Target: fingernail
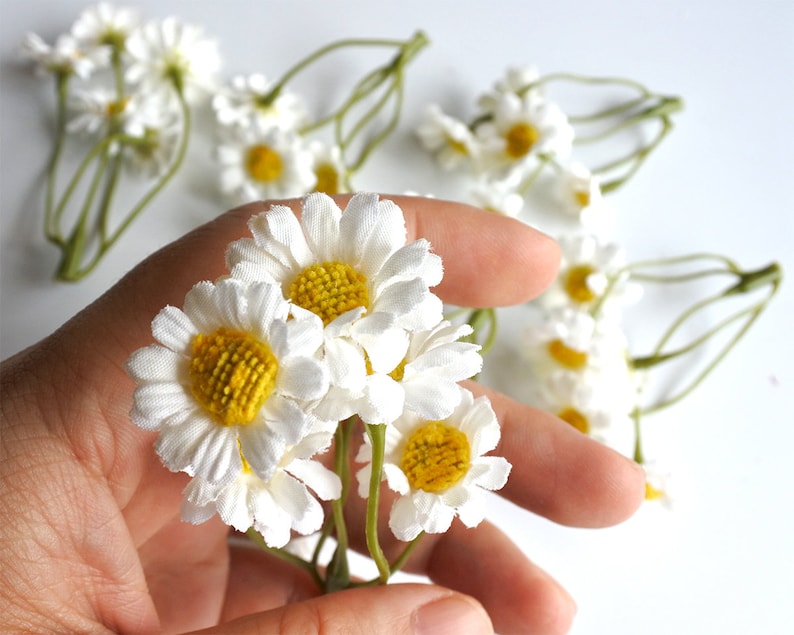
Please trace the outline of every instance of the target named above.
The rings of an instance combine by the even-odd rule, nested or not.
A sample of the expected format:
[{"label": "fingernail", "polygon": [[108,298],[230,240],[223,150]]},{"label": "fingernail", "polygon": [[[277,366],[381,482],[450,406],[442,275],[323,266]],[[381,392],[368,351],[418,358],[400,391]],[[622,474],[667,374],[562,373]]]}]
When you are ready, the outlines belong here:
[{"label": "fingernail", "polygon": [[417,610],[414,617],[414,631],[416,635],[493,635],[493,628],[490,619],[482,607],[473,601],[460,596],[448,596],[424,605]]}]

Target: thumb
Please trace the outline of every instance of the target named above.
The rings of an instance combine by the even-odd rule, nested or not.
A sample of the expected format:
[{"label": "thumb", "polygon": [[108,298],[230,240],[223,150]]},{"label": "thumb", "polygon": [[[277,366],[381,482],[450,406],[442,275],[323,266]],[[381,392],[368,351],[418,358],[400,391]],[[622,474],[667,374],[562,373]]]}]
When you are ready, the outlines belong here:
[{"label": "thumb", "polygon": [[317,634],[371,635],[375,633],[388,633],[398,635],[493,635],[493,629],[490,619],[480,604],[470,597],[442,587],[422,584],[397,584],[378,587],[368,587],[336,592],[262,613],[250,615],[197,633],[230,634],[240,635],[269,633],[310,635]]}]

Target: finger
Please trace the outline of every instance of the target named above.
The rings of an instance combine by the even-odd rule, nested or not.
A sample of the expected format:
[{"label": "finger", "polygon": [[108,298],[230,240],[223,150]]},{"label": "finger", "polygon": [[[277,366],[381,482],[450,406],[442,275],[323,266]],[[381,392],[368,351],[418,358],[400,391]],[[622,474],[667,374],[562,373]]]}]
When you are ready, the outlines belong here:
[{"label": "finger", "polygon": [[245,537],[233,534],[229,539],[230,565],[224,605],[219,622],[223,623],[247,615],[268,611],[286,605],[316,597],[320,594],[318,587],[310,575],[300,568],[264,552]]},{"label": "finger", "polygon": [[492,618],[495,630],[502,635],[529,633],[556,635],[568,632],[575,614],[575,602],[560,585],[541,569],[533,564],[510,539],[490,523],[484,522],[474,530],[467,529],[457,522],[437,543],[420,565],[432,581],[477,598]]},{"label": "finger", "polygon": [[430,239],[434,252],[443,257],[445,276],[435,292],[448,303],[472,307],[491,307],[512,305],[527,301],[538,295],[550,285],[557,273],[560,258],[558,246],[551,238],[519,221],[466,205],[447,201],[405,197],[395,197],[395,201],[405,213],[409,239],[424,237]]},{"label": "finger", "polygon": [[510,477],[500,494],[523,507],[556,522],[571,526],[596,528],[617,524],[632,515],[643,501],[645,492],[645,473],[635,462],[581,433],[551,414],[519,403],[505,396],[470,382],[469,388],[480,394],[487,393],[502,426],[502,439],[493,454],[506,457],[513,465]]},{"label": "finger", "polygon": [[269,633],[299,633],[307,635],[325,633],[344,633],[348,635],[371,635],[375,633],[393,633],[399,635],[418,634],[482,635],[494,633],[490,621],[482,607],[469,597],[436,586],[416,584],[402,584],[379,587],[359,588],[335,593],[288,605],[262,613],[251,615],[199,632],[216,634],[231,633],[238,635]]}]

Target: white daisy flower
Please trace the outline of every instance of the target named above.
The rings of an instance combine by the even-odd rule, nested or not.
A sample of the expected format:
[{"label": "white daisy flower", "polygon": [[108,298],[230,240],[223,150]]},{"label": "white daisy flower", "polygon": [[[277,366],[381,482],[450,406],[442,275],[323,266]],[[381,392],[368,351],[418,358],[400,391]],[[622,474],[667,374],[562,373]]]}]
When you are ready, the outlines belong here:
[{"label": "white daisy flower", "polygon": [[70,100],[70,106],[76,115],[67,123],[66,130],[70,133],[82,133],[93,134],[113,123],[117,125],[119,129],[124,130],[124,123],[132,111],[129,97],[118,99],[116,91],[101,87],[91,89],[75,90]]},{"label": "white daisy flower", "polygon": [[100,2],[98,5],[85,9],[80,15],[71,28],[71,34],[86,48],[107,46],[120,52],[125,50],[127,38],[140,25],[140,14],[138,10],[127,7],[118,7],[106,2]]},{"label": "white daisy flower", "polygon": [[417,128],[416,133],[421,143],[425,149],[434,154],[440,166],[446,170],[452,170],[466,163],[476,163],[479,152],[477,141],[469,127],[463,122],[444,113],[437,104],[431,104],[426,108],[423,120]]},{"label": "white daisy flower", "polygon": [[236,75],[213,97],[212,104],[218,122],[222,125],[246,125],[251,118],[259,119],[264,128],[274,127],[295,131],[309,122],[309,116],[305,103],[297,94],[282,90],[274,99],[268,99],[273,86],[262,74],[253,74],[248,76]]},{"label": "white daisy flower", "polygon": [[617,319],[620,306],[636,302],[641,294],[641,288],[638,284],[630,282],[627,275],[622,272],[625,259],[624,250],[615,243],[608,243],[591,234],[563,236],[558,240],[562,254],[559,274],[556,280],[540,298],[540,302],[547,307],[572,306],[583,311],[590,311],[598,304],[600,316],[610,319]]},{"label": "white daisy flower", "polygon": [[173,163],[183,130],[181,119],[178,114],[167,106],[158,95],[144,96],[137,92],[131,99],[127,107],[131,110],[124,122],[126,134],[138,138],[137,142],[132,143],[128,142],[124,145],[124,155],[133,171],[145,177],[153,178],[162,175]]},{"label": "white daisy flower", "polygon": [[[484,519],[486,490],[498,490],[506,483],[511,466],[503,457],[483,456],[497,446],[500,436],[500,427],[489,401],[484,397],[475,399],[469,391],[459,388],[462,394],[460,404],[449,417],[441,421],[428,421],[412,413],[406,413],[386,429],[386,437],[383,476],[390,488],[401,495],[393,504],[390,515],[389,526],[396,537],[403,541],[413,540],[423,531],[429,533],[442,533],[448,530],[455,515],[469,528],[477,525]],[[370,462],[357,473],[360,495],[367,497],[371,474]],[[372,448],[367,440],[360,450],[356,461],[367,462],[372,460]]]},{"label": "white daisy flower", "polygon": [[[370,347],[377,346],[384,349],[381,359],[396,351],[398,355],[380,369],[374,369],[367,356],[349,335],[350,330],[342,326],[344,321],[340,320],[326,328],[326,355],[331,375],[331,388],[317,411],[324,417],[342,419],[357,413],[367,424],[391,423],[407,409],[430,420],[448,417],[461,400],[457,382],[470,378],[482,370],[482,358],[479,354],[479,345],[458,340],[473,331],[469,325],[453,325],[447,321],[442,321],[433,329],[405,334],[402,330],[386,330],[385,334],[378,334]],[[384,338],[392,338],[385,346]]]},{"label": "white daisy flower", "polygon": [[379,200],[376,194],[360,193],[351,198],[344,213],[328,195],[313,192],[304,198],[300,222],[288,207],[276,205],[251,219],[248,224],[254,238],[245,238],[232,243],[227,252],[227,263],[233,276],[248,280],[267,280],[281,285],[285,296],[293,303],[318,315],[326,326],[340,319],[339,333],[345,332],[367,353],[369,362],[376,371],[391,371],[402,358],[405,349],[397,350],[390,343],[404,338],[379,337],[391,329],[423,330],[435,327],[442,319],[442,302],[428,290],[442,279],[441,259],[430,252],[430,244],[422,238],[405,246],[406,228],[402,210],[390,200]]},{"label": "white daisy flower", "polygon": [[313,190],[331,195],[349,192],[348,181],[348,170],[345,164],[340,147],[336,145],[328,145],[320,141],[313,141],[308,145],[313,158],[312,169],[317,179]]},{"label": "white daisy flower", "polygon": [[[502,95],[510,93],[518,95],[527,94],[527,88],[540,79],[538,69],[533,66],[508,67],[505,76],[495,82],[492,91],[481,95],[477,102],[480,109],[486,114],[493,114]],[[533,99],[541,96],[538,87],[534,88],[532,93]]]},{"label": "white daisy flower", "polygon": [[578,221],[589,232],[600,235],[607,235],[613,232],[616,222],[615,210],[605,200],[601,191],[599,178],[591,173],[584,165],[574,162],[563,170],[559,179],[559,197],[563,211]]},{"label": "white daisy flower", "polygon": [[620,395],[596,373],[576,373],[565,371],[558,371],[549,375],[540,386],[539,407],[553,414],[581,432],[605,443],[610,429],[627,430],[631,425],[630,408],[625,397]]},{"label": "white daisy flower", "polygon": [[228,484],[243,470],[243,456],[256,476],[268,482],[280,464],[286,448],[296,445],[314,428],[317,419],[307,411],[307,403],[322,397],[328,389],[328,371],[316,356],[322,342],[322,326],[317,317],[296,307],[291,313],[277,286],[265,283],[248,284],[228,278],[217,283],[199,282],[186,296],[183,310],[168,305],[152,322],[152,332],[159,344],[138,350],[127,362],[128,373],[138,382],[131,417],[140,428],[161,431],[155,447],[167,468],[195,475],[214,484]]},{"label": "white daisy flower", "polygon": [[221,165],[220,186],[222,191],[240,203],[266,199],[296,197],[304,194],[314,187],[316,179],[312,166],[312,155],[299,135],[276,127],[265,128],[259,120],[253,118],[248,125],[222,129],[222,141],[217,148],[217,159]]},{"label": "white daisy flower", "polygon": [[186,488],[182,508],[182,519],[195,524],[202,523],[216,514],[227,524],[242,532],[252,527],[261,534],[271,548],[282,548],[290,539],[292,530],[304,536],[321,529],[324,517],[323,509],[309,488],[323,501],[340,498],[342,486],[339,477],[312,457],[329,448],[336,424],[329,426],[319,426],[295,445],[287,448],[277,468],[267,482],[257,476],[244,459],[242,472],[229,484],[220,486],[195,476]]},{"label": "white daisy flower", "polygon": [[172,98],[177,90],[187,101],[194,101],[204,92],[212,90],[215,86],[215,75],[221,66],[216,41],[205,38],[202,27],[180,23],[175,17],[169,17],[161,21],[152,21],[132,33],[127,41],[127,50],[132,61],[126,72],[126,80],[133,84],[139,84],[141,92],[159,94]]},{"label": "white daisy flower", "polygon": [[474,204],[488,211],[515,218],[519,216],[524,207],[524,197],[516,191],[518,180],[509,176],[507,179],[491,180],[493,179],[482,180],[470,190]]},{"label": "white daisy flower", "polygon": [[541,154],[564,158],[569,154],[573,143],[574,132],[565,115],[557,105],[533,94],[521,97],[513,93],[501,94],[495,105],[493,118],[477,126],[476,134],[482,145],[482,158],[486,165],[494,168],[507,165],[525,164]]},{"label": "white daisy flower", "polygon": [[648,462],[642,464],[646,477],[645,500],[649,502],[657,503],[669,510],[674,507],[675,500],[675,496],[673,480],[671,473],[662,469],[656,462]]},{"label": "white daisy flower", "polygon": [[86,51],[82,49],[76,39],[70,35],[64,34],[58,37],[54,45],[47,44],[41,37],[34,33],[27,33],[20,47],[21,55],[35,62],[37,74],[42,75],[52,74],[66,76],[73,74],[83,79],[87,78],[99,67],[107,64],[108,51]]},{"label": "white daisy flower", "polygon": [[615,340],[620,331],[613,329],[603,330],[590,314],[567,307],[557,307],[544,314],[539,324],[532,325],[526,332],[526,356],[531,363],[533,375],[544,380],[549,374],[561,370],[580,372],[601,368],[610,353],[615,350],[625,351],[625,340]]}]

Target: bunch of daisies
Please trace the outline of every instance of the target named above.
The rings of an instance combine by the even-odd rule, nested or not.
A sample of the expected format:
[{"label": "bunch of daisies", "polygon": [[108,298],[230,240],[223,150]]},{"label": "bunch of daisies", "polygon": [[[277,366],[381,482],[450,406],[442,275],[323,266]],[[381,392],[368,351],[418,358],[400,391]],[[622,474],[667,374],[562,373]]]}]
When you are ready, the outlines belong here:
[{"label": "bunch of daisies", "polygon": [[[63,280],[77,280],[90,272],[133,220],[174,175],[184,159],[190,134],[191,108],[214,87],[220,60],[215,42],[205,37],[202,28],[182,23],[174,18],[144,22],[136,10],[103,3],[85,10],[68,31],[49,44],[30,32],[22,44],[22,53],[34,61],[38,72],[55,79],[57,105],[55,140],[48,170],[45,222],[46,237],[60,248],[63,257],[56,276]],[[149,182],[148,188],[123,216],[114,218],[112,207],[124,176]],[[73,140],[73,145],[88,149],[61,193],[56,192],[61,160],[68,141],[77,136],[88,140],[88,146]],[[75,200],[77,192],[85,196],[80,202]]]},{"label": "bunch of daisies", "polygon": [[[277,205],[249,220],[251,236],[233,242],[226,251],[229,274],[217,281],[200,282],[187,293],[182,308],[167,306],[153,320],[152,331],[157,343],[133,353],[127,369],[137,383],[131,419],[143,429],[160,431],[155,448],[166,467],[192,476],[184,493],[183,518],[197,524],[215,515],[239,531],[253,530],[269,549],[287,546],[292,536],[322,531],[322,541],[334,531],[345,549],[344,514],[352,437],[363,421],[364,439],[356,459],[360,495],[368,499],[367,539],[383,582],[394,571],[377,544],[378,498],[382,480],[397,494],[388,520],[395,537],[412,545],[424,532],[446,532],[455,516],[470,527],[483,519],[485,491],[503,487],[511,467],[505,458],[486,456],[499,442],[500,426],[486,397],[476,398],[457,383],[478,373],[483,363],[476,344],[461,340],[471,332],[469,325],[454,325],[443,318],[441,301],[429,290],[442,279],[442,262],[423,238],[407,244],[404,217],[398,205],[371,194],[356,194],[343,211],[326,194],[312,193],[303,199],[300,221],[289,207]],[[319,500],[332,501],[333,514],[326,517]],[[316,551],[312,567],[319,579]]]}]

